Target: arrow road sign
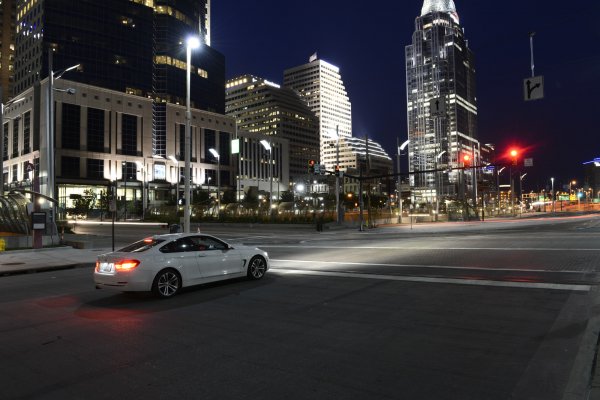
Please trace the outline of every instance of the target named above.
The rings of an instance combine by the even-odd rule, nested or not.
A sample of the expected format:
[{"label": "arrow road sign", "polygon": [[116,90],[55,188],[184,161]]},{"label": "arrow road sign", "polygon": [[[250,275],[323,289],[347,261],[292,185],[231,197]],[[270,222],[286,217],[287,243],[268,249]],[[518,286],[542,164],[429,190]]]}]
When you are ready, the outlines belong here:
[{"label": "arrow road sign", "polygon": [[524,79],[524,100],[527,101],[542,99],[544,98],[544,83],[543,76],[533,77]]},{"label": "arrow road sign", "polygon": [[439,98],[434,98],[430,100],[430,116],[435,117],[442,117],[446,115],[446,106],[444,98],[438,97]]}]

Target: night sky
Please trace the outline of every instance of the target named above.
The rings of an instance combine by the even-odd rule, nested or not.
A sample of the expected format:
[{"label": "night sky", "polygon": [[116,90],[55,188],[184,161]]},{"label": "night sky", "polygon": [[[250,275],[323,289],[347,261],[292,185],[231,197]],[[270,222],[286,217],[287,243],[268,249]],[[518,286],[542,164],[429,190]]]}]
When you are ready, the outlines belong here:
[{"label": "night sky", "polygon": [[[524,170],[527,174],[523,181],[523,190],[550,188],[550,177],[555,177],[555,190],[572,179],[583,180],[583,162],[600,156],[600,30],[598,22],[600,2],[596,0],[567,2],[531,0],[480,1],[455,0],[461,24],[476,58],[479,141],[494,144],[502,157],[513,144],[526,150],[525,157],[533,158],[534,166]],[[411,43],[415,17],[420,14],[423,0],[356,2],[337,0],[306,0],[301,2],[216,0],[212,2],[212,46],[226,55],[227,79],[247,72],[282,84],[284,69],[307,63],[310,55],[317,51],[319,58],[338,66],[352,105],[353,135],[359,137],[368,136],[381,143],[391,156],[395,155],[396,137],[407,138],[404,46]],[[529,31],[536,31],[534,41],[535,73],[545,78],[545,99],[532,102],[523,102],[523,79],[531,76],[529,40]]]}]

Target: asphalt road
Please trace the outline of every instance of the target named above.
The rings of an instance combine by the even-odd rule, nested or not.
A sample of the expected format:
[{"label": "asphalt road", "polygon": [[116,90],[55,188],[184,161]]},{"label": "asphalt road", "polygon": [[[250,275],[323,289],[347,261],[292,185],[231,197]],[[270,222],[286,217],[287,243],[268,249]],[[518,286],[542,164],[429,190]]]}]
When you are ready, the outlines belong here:
[{"label": "asphalt road", "polygon": [[[562,399],[586,398],[598,335],[598,286],[600,267],[600,219],[594,216],[497,222],[387,227],[361,232],[346,230],[317,233],[309,229],[215,226],[202,226],[203,231],[218,234],[231,241],[259,245],[270,253],[273,269],[259,282],[238,280],[193,288],[166,302],[144,295],[128,295],[95,290],[91,278],[92,267],[0,278],[0,398],[15,399],[115,398],[244,399]],[[146,234],[143,228],[120,227],[121,238]]]}]

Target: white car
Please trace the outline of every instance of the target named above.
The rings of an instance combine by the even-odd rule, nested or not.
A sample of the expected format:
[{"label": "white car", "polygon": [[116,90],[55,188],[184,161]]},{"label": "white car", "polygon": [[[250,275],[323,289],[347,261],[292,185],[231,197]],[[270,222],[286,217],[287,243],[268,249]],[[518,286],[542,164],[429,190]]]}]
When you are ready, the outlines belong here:
[{"label": "white car", "polygon": [[262,279],[269,267],[268,253],[258,248],[229,244],[213,236],[202,234],[186,234],[178,233],[152,236],[132,244],[117,251],[98,256],[94,273],[95,288],[109,288],[125,292],[134,291],[151,291],[161,298],[168,298],[174,295],[183,287],[245,276],[252,280]]}]

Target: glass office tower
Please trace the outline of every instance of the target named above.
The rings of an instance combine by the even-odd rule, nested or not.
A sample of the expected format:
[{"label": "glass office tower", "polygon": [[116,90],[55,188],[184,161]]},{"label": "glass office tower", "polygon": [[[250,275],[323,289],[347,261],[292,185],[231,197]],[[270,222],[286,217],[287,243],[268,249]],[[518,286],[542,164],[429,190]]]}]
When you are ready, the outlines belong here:
[{"label": "glass office tower", "polygon": [[474,170],[455,170],[466,165],[463,157],[468,156],[470,165],[478,165],[480,157],[479,143],[477,139],[477,113],[474,56],[469,48],[453,0],[425,0],[420,17],[416,18],[412,42],[406,49],[407,114],[409,147],[409,164],[411,191],[415,202],[431,202],[445,198],[472,198],[476,190]]},{"label": "glass office tower", "polygon": [[185,39],[191,35],[201,36],[204,44],[201,49],[192,52],[191,107],[224,114],[225,104],[225,67],[223,55],[210,47],[210,5],[209,0],[48,0],[43,1],[19,0],[17,6],[17,28],[15,74],[15,95],[48,76],[48,52],[52,48],[54,72],[76,64],[82,65],[78,72],[70,72],[67,79],[104,88],[154,99],[153,122],[154,131],[153,150],[155,155],[166,157],[166,103],[185,104],[186,92],[186,56]]}]

